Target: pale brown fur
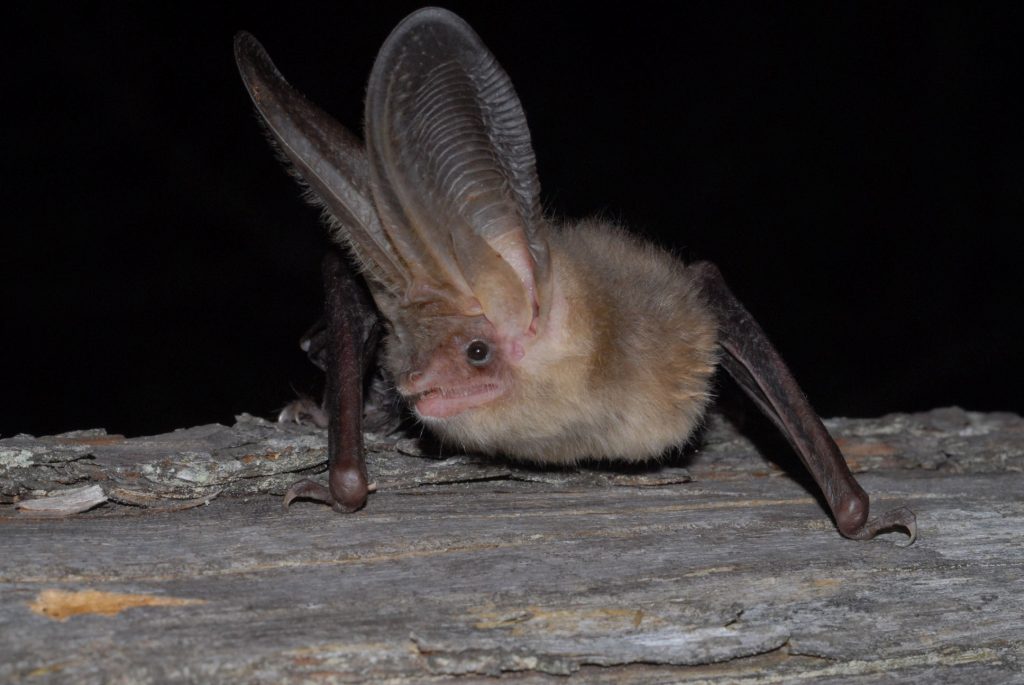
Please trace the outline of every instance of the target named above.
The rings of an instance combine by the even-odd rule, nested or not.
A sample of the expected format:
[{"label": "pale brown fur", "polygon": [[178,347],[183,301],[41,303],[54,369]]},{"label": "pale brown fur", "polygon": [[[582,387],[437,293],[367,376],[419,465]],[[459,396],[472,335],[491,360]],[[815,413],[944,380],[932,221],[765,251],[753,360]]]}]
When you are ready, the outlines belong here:
[{"label": "pale brown fur", "polygon": [[638,461],[658,457],[668,449],[685,443],[698,423],[710,396],[710,379],[716,363],[716,325],[681,262],[664,251],[606,223],[586,222],[550,232],[551,267],[556,291],[563,295],[568,315],[563,335],[569,342],[563,354],[537,368],[527,364],[512,367],[511,391],[497,400],[448,419],[424,419],[442,437],[470,449],[547,463],[570,463],[586,458]]}]

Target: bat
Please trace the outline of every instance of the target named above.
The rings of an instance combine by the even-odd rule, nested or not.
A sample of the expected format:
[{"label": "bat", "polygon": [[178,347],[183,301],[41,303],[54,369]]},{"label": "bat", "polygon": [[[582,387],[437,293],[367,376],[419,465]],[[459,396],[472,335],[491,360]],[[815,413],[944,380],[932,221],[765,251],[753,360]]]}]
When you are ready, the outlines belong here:
[{"label": "bat", "polygon": [[443,440],[474,451],[542,463],[567,464],[586,458],[633,462],[652,459],[687,442],[710,401],[715,368],[724,367],[788,440],[822,492],[841,535],[866,540],[883,531],[901,530],[916,538],[915,514],[903,507],[870,519],[869,499],[777,352],[710,262],[687,264],[617,227],[595,220],[559,223],[542,214],[534,154],[524,112],[508,76],[468,24],[447,10],[428,8],[412,13],[393,30],[375,58],[365,98],[365,143],[290,86],[254,36],[238,33],[233,47],[242,79],[275,145],[314,202],[322,207],[333,238],[345,254],[334,251],[324,259],[325,316],[303,344],[326,373],[324,409],[328,431],[328,486],[304,479],[288,489],[285,504],[298,497],[320,500],[342,513],[363,508],[370,490],[363,451],[364,411],[384,396],[370,380],[383,376],[419,421]]}]

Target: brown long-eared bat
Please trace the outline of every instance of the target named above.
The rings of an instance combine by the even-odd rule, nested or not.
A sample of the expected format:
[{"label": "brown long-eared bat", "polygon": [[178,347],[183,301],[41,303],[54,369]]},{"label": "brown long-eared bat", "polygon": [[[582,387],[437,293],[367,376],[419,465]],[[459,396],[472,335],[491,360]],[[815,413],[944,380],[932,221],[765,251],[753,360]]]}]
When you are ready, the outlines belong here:
[{"label": "brown long-eared bat", "polygon": [[348,255],[330,254],[324,263],[325,325],[304,341],[310,354],[326,371],[329,485],[300,480],[285,496],[321,499],[342,513],[362,508],[370,491],[363,453],[364,394],[378,365],[416,417],[442,439],[475,451],[546,463],[570,463],[585,458],[632,461],[652,459],[688,441],[708,403],[713,372],[720,364],[785,435],[822,491],[842,535],[865,540],[882,531],[900,529],[916,537],[915,514],[902,508],[869,520],[869,498],[849,471],[843,456],[758,324],[732,295],[714,264],[688,264],[616,227],[599,221],[557,224],[541,212],[534,154],[524,113],[507,75],[470,27],[449,11],[429,7],[409,15],[387,38],[372,69],[365,101],[365,144],[291,87],[253,36],[242,32],[235,38],[235,55],[244,83],[277,146],[327,217],[332,236]]}]

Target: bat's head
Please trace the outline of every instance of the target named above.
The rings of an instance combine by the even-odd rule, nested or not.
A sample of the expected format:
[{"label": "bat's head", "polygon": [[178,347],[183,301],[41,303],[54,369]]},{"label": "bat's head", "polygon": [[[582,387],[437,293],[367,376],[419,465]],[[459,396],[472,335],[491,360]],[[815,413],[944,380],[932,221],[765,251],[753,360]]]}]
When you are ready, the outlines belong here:
[{"label": "bat's head", "polygon": [[574,461],[583,450],[566,450],[566,441],[575,442],[574,432],[594,433],[578,419],[592,408],[589,380],[593,377],[595,356],[607,358],[604,350],[596,350],[590,307],[578,306],[584,297],[571,268],[553,262],[552,273],[558,273],[537,316],[524,331],[484,316],[432,316],[416,310],[399,310],[386,313],[391,326],[385,342],[382,361],[417,417],[441,438],[463,448],[529,459]]},{"label": "bat's head", "polygon": [[538,345],[538,331],[550,315],[551,295],[547,225],[541,214],[534,156],[524,113],[507,76],[469,26],[448,11],[431,8],[413,13],[394,30],[381,49],[371,74],[366,97],[366,145],[370,187],[378,225],[365,222],[339,233],[363,264],[378,305],[391,326],[383,362],[417,414],[432,425],[494,411],[510,402],[533,357],[527,353]]}]

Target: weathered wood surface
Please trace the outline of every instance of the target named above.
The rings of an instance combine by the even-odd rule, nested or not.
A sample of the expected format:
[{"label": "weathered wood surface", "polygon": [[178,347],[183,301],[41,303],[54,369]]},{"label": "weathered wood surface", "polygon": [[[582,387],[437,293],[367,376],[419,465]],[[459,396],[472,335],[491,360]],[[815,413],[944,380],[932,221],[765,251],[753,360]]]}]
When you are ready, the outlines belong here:
[{"label": "weathered wood surface", "polygon": [[[210,426],[130,441],[95,431],[38,439],[22,436],[0,440],[0,494],[7,503],[74,486],[97,485],[111,501],[71,518],[47,518],[0,504],[0,682],[482,682],[500,678],[518,683],[1024,682],[1024,421],[1017,416],[946,411],[829,422],[878,509],[907,504],[919,514],[920,538],[912,547],[898,547],[899,535],[862,544],[841,539],[813,496],[723,423],[713,422],[701,450],[662,469],[544,471],[470,457],[426,458],[413,444],[373,441],[371,473],[380,488],[362,513],[342,517],[321,506],[297,503],[285,513],[274,494],[323,459],[323,433],[242,417],[235,427]],[[773,457],[787,452],[782,445],[758,442]]]}]

